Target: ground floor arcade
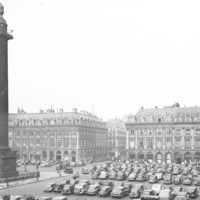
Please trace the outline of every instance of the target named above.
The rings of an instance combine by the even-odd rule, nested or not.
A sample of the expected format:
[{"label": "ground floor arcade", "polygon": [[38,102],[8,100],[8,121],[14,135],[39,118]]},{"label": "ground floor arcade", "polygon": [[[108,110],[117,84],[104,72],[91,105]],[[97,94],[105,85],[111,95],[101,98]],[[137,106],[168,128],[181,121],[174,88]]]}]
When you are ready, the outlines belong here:
[{"label": "ground floor arcade", "polygon": [[177,163],[188,162],[196,160],[196,161],[200,161],[200,151],[148,151],[132,150],[128,150],[127,153],[127,159],[131,161],[131,160],[148,161],[154,161],[158,163],[163,163],[163,162],[167,163],[171,163],[173,162]]}]

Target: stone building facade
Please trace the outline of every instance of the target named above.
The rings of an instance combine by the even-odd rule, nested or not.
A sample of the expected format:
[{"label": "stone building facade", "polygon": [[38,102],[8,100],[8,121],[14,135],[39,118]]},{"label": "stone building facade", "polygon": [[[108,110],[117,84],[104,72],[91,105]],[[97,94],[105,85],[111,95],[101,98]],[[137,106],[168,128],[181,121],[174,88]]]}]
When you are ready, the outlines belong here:
[{"label": "stone building facade", "polygon": [[109,146],[110,150],[109,153],[109,157],[112,159],[116,158],[119,159],[124,160],[126,156],[126,132],[125,125],[122,119],[117,119],[117,118],[115,119],[111,119],[107,121],[108,134]]},{"label": "stone building facade", "polygon": [[74,162],[82,161],[94,160],[98,161],[107,159],[108,155],[108,131],[106,127],[106,123],[97,117],[85,111],[78,112],[76,108],[71,112],[63,112],[63,110],[56,112],[51,109],[45,112],[40,110],[40,113],[25,113],[22,109],[16,114],[9,114],[9,142],[11,148],[17,150],[19,156],[28,160],[34,159],[43,161],[50,160],[58,160]]},{"label": "stone building facade", "polygon": [[163,162],[168,163],[174,162],[179,163],[194,160],[200,160],[200,107],[180,107],[178,103],[170,107],[147,109],[142,108],[134,115],[130,115],[126,117],[126,144],[127,158],[131,160],[137,159],[138,160],[153,160],[159,163]]}]

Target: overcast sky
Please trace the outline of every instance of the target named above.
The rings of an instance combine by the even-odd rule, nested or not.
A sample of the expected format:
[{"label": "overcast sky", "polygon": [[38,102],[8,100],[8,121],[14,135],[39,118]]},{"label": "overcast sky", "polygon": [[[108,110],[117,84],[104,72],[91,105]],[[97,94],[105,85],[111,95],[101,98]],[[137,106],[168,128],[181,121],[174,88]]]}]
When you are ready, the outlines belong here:
[{"label": "overcast sky", "polygon": [[75,108],[92,112],[94,105],[94,113],[104,119],[123,116],[128,113],[136,113],[141,106],[147,108],[169,106],[178,101],[183,106],[191,106],[200,105],[200,8],[200,0],[128,0],[53,0],[1,0],[5,8],[5,17],[9,25],[9,29],[13,29],[14,40],[9,42],[9,106],[10,112],[16,112],[18,107],[22,108],[28,112],[37,112],[41,109],[48,109],[52,105],[54,109],[62,108],[66,111],[70,111]]}]

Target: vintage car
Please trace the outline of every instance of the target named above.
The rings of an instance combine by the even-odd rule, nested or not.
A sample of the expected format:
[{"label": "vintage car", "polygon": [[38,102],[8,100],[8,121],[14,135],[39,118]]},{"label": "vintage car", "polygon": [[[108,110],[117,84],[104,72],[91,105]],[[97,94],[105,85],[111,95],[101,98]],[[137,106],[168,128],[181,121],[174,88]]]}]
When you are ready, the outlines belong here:
[{"label": "vintage car", "polygon": [[132,198],[140,198],[141,195],[144,189],[144,185],[142,184],[137,184],[135,185],[134,185],[130,193],[129,192],[129,197]]},{"label": "vintage car", "polygon": [[156,194],[158,195],[163,188],[164,187],[160,184],[154,184],[152,187],[152,189],[155,193]]},{"label": "vintage car", "polygon": [[89,169],[87,168],[82,168],[82,174],[89,174]]},{"label": "vintage car", "polygon": [[92,179],[98,179],[100,174],[100,171],[94,171],[92,174]]},{"label": "vintage car", "polygon": [[171,174],[167,174],[164,180],[164,184],[172,184],[173,183],[172,176]]},{"label": "vintage car", "polygon": [[196,186],[189,186],[191,187],[187,187],[186,190],[186,191],[189,196],[189,198],[196,198],[198,195],[198,190]]},{"label": "vintage car", "polygon": [[82,182],[76,185],[75,186],[74,190],[74,194],[78,195],[82,195],[86,194],[89,187],[89,184],[87,183]]},{"label": "vintage car", "polygon": [[140,198],[142,200],[159,200],[159,196],[155,194],[156,193],[152,190],[144,190]]},{"label": "vintage car", "polygon": [[189,200],[189,196],[188,196],[187,192],[178,192],[177,195],[174,200]]},{"label": "vintage car", "polygon": [[157,183],[158,181],[158,180],[157,176],[152,174],[149,178],[149,181],[147,182],[152,183]]},{"label": "vintage car", "polygon": [[180,186],[174,186],[172,192],[173,197],[176,197],[178,193],[182,191],[184,189]]},{"label": "vintage car", "polygon": [[88,195],[98,195],[98,194],[101,189],[101,188],[100,184],[91,184],[88,189],[86,193]]},{"label": "vintage car", "polygon": [[173,194],[172,196],[171,190],[167,189],[164,189],[160,191],[159,196],[160,200],[172,200],[173,198]]},{"label": "vintage car", "polygon": [[101,190],[99,192],[99,196],[101,197],[105,197],[110,196],[113,189],[113,187],[109,185],[104,185],[106,186],[102,186]]},{"label": "vintage car", "polygon": [[113,172],[110,172],[109,177],[110,180],[116,180],[117,176],[117,173],[115,171],[111,171]]},{"label": "vintage car", "polygon": [[116,180],[121,181],[126,180],[126,176],[124,172],[123,171],[119,171],[117,175],[117,176]]},{"label": "vintage car", "polygon": [[182,183],[184,185],[192,185],[192,178],[190,177],[185,177]]},{"label": "vintage car", "polygon": [[128,179],[126,180],[131,181],[135,181],[137,177],[137,174],[135,173],[131,173],[128,177]]},{"label": "vintage car", "polygon": [[129,191],[127,187],[122,186],[120,187],[115,187],[111,193],[111,197],[121,198],[127,196],[129,193]]},{"label": "vintage car", "polygon": [[62,193],[64,195],[69,195],[74,193],[74,189],[75,185],[73,184],[65,184],[63,188]]},{"label": "vintage car", "polygon": [[200,186],[200,176],[198,176],[194,178],[194,183],[193,181],[194,185]]},{"label": "vintage car", "polygon": [[173,183],[176,185],[181,185],[182,183],[182,178],[183,180],[182,175],[178,175],[174,177]]},{"label": "vintage car", "polygon": [[55,184],[56,183],[48,183],[45,187],[43,191],[46,192],[53,192]]},{"label": "vintage car", "polygon": [[108,179],[109,175],[109,173],[105,171],[101,171],[100,176],[99,174],[99,179],[103,179],[102,180]]}]

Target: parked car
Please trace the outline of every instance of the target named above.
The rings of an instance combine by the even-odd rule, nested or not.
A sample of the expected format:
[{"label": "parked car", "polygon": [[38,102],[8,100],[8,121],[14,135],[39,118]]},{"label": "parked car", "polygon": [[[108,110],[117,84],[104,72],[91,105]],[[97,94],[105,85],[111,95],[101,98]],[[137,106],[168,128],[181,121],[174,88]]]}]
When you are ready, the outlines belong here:
[{"label": "parked car", "polygon": [[178,192],[177,195],[174,200],[189,200],[189,196],[188,196],[187,192]]},{"label": "parked car", "polygon": [[137,174],[135,173],[131,173],[128,177],[128,179],[126,180],[131,181],[135,181],[137,177]]},{"label": "parked car", "polygon": [[71,167],[67,167],[64,169],[64,173],[69,174],[73,174],[73,168]]},{"label": "parked car", "polygon": [[158,181],[158,179],[156,175],[152,175],[149,177],[149,181],[147,182],[152,183],[157,183]]},{"label": "parked car", "polygon": [[181,185],[182,183],[182,175],[179,175],[175,176],[175,177],[173,181],[174,184],[177,185]]},{"label": "parked car", "polygon": [[193,181],[194,185],[200,186],[200,176],[198,176],[194,178],[194,183]]},{"label": "parked car", "polygon": [[167,189],[164,189],[160,191],[159,196],[160,200],[172,200],[173,198],[173,194],[172,196],[171,190]]},{"label": "parked car", "polygon": [[19,199],[22,200],[36,200],[36,198],[34,196],[30,195],[24,195]]},{"label": "parked car", "polygon": [[103,197],[107,196],[105,197],[110,196],[111,193],[113,189],[113,187],[109,185],[105,185],[107,186],[103,186],[99,192],[99,196]]},{"label": "parked car", "polygon": [[52,200],[52,197],[39,197],[38,200]]},{"label": "parked car", "polygon": [[110,180],[116,180],[117,176],[117,173],[115,171],[111,171],[113,172],[110,172],[109,177]]},{"label": "parked car", "polygon": [[46,192],[53,192],[55,184],[56,183],[48,183],[45,187],[43,191]]},{"label": "parked car", "polygon": [[176,197],[179,192],[183,192],[182,191],[183,188],[180,186],[174,186],[172,192],[173,197]]},{"label": "parked car", "polygon": [[130,193],[129,192],[129,197],[132,198],[140,198],[141,195],[144,189],[144,185],[142,184],[137,184],[135,185],[134,185]]},{"label": "parked car", "polygon": [[156,193],[152,190],[144,190],[142,194],[140,199],[143,200],[159,200],[159,196],[155,194]]},{"label": "parked car", "polygon": [[53,188],[53,192],[57,193],[61,193],[63,189],[64,184],[55,184]]},{"label": "parked car", "polygon": [[189,186],[191,187],[187,187],[186,190],[186,191],[189,196],[189,198],[196,198],[198,195],[198,190],[196,186]]},{"label": "parked car", "polygon": [[171,174],[167,174],[164,180],[164,184],[172,184],[173,183],[172,176]]},{"label": "parked car", "polygon": [[192,178],[190,177],[185,177],[185,179],[183,181],[183,185],[192,185]]},{"label": "parked car", "polygon": [[103,179],[102,180],[108,179],[109,175],[109,173],[105,171],[101,171],[100,176],[99,174],[99,179]]},{"label": "parked car", "polygon": [[155,193],[156,194],[158,195],[163,188],[161,184],[154,184],[152,187],[152,189]]},{"label": "parked car", "polygon": [[87,168],[82,168],[82,174],[89,174],[89,169]]},{"label": "parked car", "polygon": [[73,184],[65,184],[62,191],[62,194],[65,195],[73,194],[74,193],[74,189],[75,185]]},{"label": "parked car", "polygon": [[98,195],[99,191],[101,190],[101,186],[98,184],[91,184],[88,189],[86,193],[88,195]]},{"label": "parked car", "polygon": [[127,188],[123,186],[119,187],[115,187],[111,193],[111,197],[119,197],[117,198],[121,197],[120,198],[127,196],[129,192],[128,193],[128,188]]},{"label": "parked car", "polygon": [[126,176],[124,172],[120,171],[121,172],[118,172],[116,180],[121,181],[126,180]]},{"label": "parked car", "polygon": [[76,185],[75,186],[74,190],[74,194],[79,195],[81,195],[86,194],[89,187],[89,184],[87,183],[81,182],[83,183],[80,183]]},{"label": "parked car", "polygon": [[100,172],[98,171],[94,171],[92,175],[92,179],[98,179],[100,174]]}]

